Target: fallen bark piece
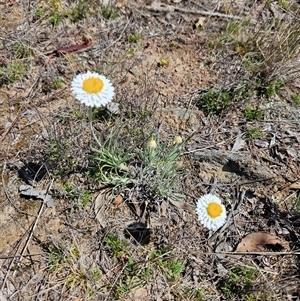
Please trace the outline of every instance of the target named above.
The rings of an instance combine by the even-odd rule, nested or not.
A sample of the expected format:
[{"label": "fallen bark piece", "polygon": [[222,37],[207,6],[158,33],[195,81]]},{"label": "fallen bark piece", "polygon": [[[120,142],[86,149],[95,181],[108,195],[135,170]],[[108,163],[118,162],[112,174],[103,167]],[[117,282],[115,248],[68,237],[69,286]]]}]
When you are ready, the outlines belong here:
[{"label": "fallen bark piece", "polygon": [[235,252],[262,252],[266,250],[266,245],[273,245],[275,246],[277,244],[281,245],[284,249],[291,250],[287,241],[278,237],[274,234],[272,234],[264,232],[254,232],[256,233],[251,233],[244,237],[237,247]]},{"label": "fallen bark piece", "polygon": [[242,20],[243,18],[239,16],[231,15],[212,11],[198,10],[192,10],[179,7],[165,4],[158,1],[153,1],[150,5],[146,6],[146,8],[152,11],[156,11],[169,13],[178,12],[189,14],[193,14],[218,17],[229,18],[233,19]]},{"label": "fallen bark piece", "polygon": [[43,200],[47,207],[52,207],[54,204],[53,198],[48,194],[47,190],[38,190],[34,189],[31,185],[20,185],[19,190],[21,196],[24,196],[36,199],[40,199]]}]

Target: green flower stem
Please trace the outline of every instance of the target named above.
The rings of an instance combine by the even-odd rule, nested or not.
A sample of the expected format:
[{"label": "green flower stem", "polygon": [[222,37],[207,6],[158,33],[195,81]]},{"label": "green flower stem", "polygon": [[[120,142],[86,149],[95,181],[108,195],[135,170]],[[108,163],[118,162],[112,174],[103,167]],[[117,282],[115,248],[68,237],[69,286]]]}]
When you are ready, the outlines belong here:
[{"label": "green flower stem", "polygon": [[93,137],[100,147],[102,147],[102,144],[101,143],[97,137],[94,130],[92,123],[92,119],[93,107],[89,107],[89,117],[88,115],[89,121],[89,125],[91,132],[93,136]]}]

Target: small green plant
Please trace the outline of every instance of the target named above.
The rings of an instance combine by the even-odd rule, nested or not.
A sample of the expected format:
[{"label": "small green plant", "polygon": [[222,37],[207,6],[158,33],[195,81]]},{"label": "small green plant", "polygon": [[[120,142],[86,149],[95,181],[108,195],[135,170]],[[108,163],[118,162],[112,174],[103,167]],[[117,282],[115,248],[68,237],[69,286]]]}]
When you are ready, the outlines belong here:
[{"label": "small green plant", "polygon": [[68,199],[72,201],[76,201],[78,206],[84,208],[92,201],[92,197],[91,193],[87,190],[81,190],[76,186],[70,183],[65,183],[67,184],[59,185],[59,189],[57,192],[57,196],[61,198]]},{"label": "small green plant", "polygon": [[126,55],[130,57],[131,56],[132,56],[137,52],[138,48],[128,48],[130,49],[126,50]]},{"label": "small green plant", "polygon": [[48,275],[53,279],[59,279],[60,285],[63,285],[63,290],[70,290],[76,287],[84,293],[88,292],[87,283],[87,274],[85,270],[79,265],[78,266],[78,261],[81,256],[81,251],[78,245],[74,244],[69,245],[71,246],[63,245],[52,247],[48,247],[47,251],[47,257],[48,261],[47,268],[51,273]]},{"label": "small green plant", "polygon": [[126,294],[130,292],[132,288],[130,284],[130,279],[127,280],[129,281],[119,280],[119,281],[115,289],[115,299],[119,300]]},{"label": "small green plant", "polygon": [[61,78],[59,77],[55,78],[53,80],[49,82],[47,81],[43,83],[43,91],[44,93],[51,92],[51,91],[61,89],[63,85],[63,82]]},{"label": "small green plant", "polygon": [[26,71],[25,67],[20,63],[16,61],[17,62],[13,62],[9,65],[8,66],[0,67],[0,84],[8,84],[13,83],[19,80],[25,75]]},{"label": "small green plant", "polygon": [[132,157],[131,151],[118,144],[118,135],[112,132],[104,144],[103,143],[102,147],[96,148],[92,148],[93,154],[89,156],[90,158],[90,170],[88,174],[91,178],[104,184],[112,184],[116,186],[124,186],[130,182],[130,180],[128,177],[128,169],[126,164]]},{"label": "small green plant", "polygon": [[52,10],[54,11],[51,11],[50,16],[48,20],[51,25],[56,26],[60,23],[63,18],[60,13],[56,10]]},{"label": "small green plant", "polygon": [[271,82],[266,84],[261,80],[257,81],[256,86],[256,90],[258,94],[258,96],[262,96],[268,98],[269,98],[277,94],[280,89],[282,88],[283,84],[283,83],[281,80],[277,79],[278,80],[271,81]]},{"label": "small green plant", "polygon": [[291,98],[292,102],[295,107],[299,107],[300,105],[300,94],[291,94]]},{"label": "small green plant", "polygon": [[[260,71],[261,66],[263,63],[263,59],[264,59],[261,53],[259,52],[247,52],[247,47],[240,42],[239,43],[235,43],[235,48],[237,53],[245,55],[243,57],[242,63],[246,70],[254,74],[259,73]],[[256,85],[259,87],[260,85],[261,84]]]},{"label": "small green plant", "polygon": [[91,272],[92,277],[94,282],[98,282],[100,280],[101,272],[99,269],[92,269]]},{"label": "small green plant", "polygon": [[230,93],[226,91],[222,91],[210,90],[210,91],[206,93],[201,95],[198,103],[199,107],[205,111],[205,113],[210,113],[219,114],[220,112],[231,104],[231,97]]},{"label": "small green plant", "polygon": [[147,146],[143,148],[143,150],[140,155],[141,161],[143,163],[139,172],[139,178],[136,184],[141,186],[146,187],[151,190],[150,194],[159,196],[164,197],[169,197],[173,199],[182,200],[176,193],[174,189],[179,172],[178,171],[178,165],[179,159],[181,152],[182,143],[177,144],[175,143],[170,146],[167,144],[160,143],[156,143],[152,137],[148,142]]},{"label": "small green plant", "polygon": [[79,195],[79,191],[78,191],[77,187],[76,187],[70,183],[66,183],[63,187],[63,188],[65,192],[65,197],[71,200],[73,200],[78,199]]},{"label": "small green plant", "polygon": [[61,78],[57,77],[56,79],[55,77],[50,86],[50,88],[53,90],[57,90],[62,88],[63,82]]},{"label": "small green plant", "polygon": [[50,271],[52,272],[59,268],[62,264],[64,264],[67,260],[65,256],[63,248],[55,247],[49,247],[48,252],[48,266]]},{"label": "small green plant", "polygon": [[61,138],[59,139],[51,139],[49,142],[45,156],[46,156],[49,167],[53,173],[54,177],[56,177],[64,175],[69,172],[75,167],[76,163],[76,159],[72,156],[71,151],[72,151],[71,142],[66,138]]},{"label": "small green plant", "polygon": [[251,139],[257,139],[262,138],[264,137],[264,133],[259,129],[257,127],[249,126],[246,131],[247,136]]},{"label": "small green plant", "polygon": [[113,9],[106,7],[102,6],[101,9],[101,13],[103,17],[107,20],[114,20],[118,18],[118,13]]},{"label": "small green plant", "polygon": [[203,290],[200,288],[196,288],[190,291],[190,289],[187,294],[189,298],[188,300],[195,301],[204,301],[205,299],[204,300]]},{"label": "small green plant", "polygon": [[251,120],[249,121],[256,120],[261,120],[263,118],[264,114],[264,112],[262,108],[258,106],[254,108],[248,107],[245,109],[244,114],[247,120]]},{"label": "small green plant", "polygon": [[150,272],[150,268],[148,267],[144,267],[144,263],[137,263],[130,257],[128,257],[127,260],[125,267],[123,276],[118,283],[114,289],[114,294],[116,299],[123,299],[125,294],[129,292],[134,288],[140,287],[141,286],[146,283]]},{"label": "small green plant", "polygon": [[13,47],[14,54],[16,59],[21,59],[29,57],[33,54],[32,49],[25,43],[18,42],[14,44]]},{"label": "small green plant", "polygon": [[226,32],[229,34],[237,36],[240,32],[242,26],[241,22],[231,21],[227,24],[226,28]]},{"label": "small green plant", "polygon": [[177,259],[159,259],[156,263],[160,268],[161,269],[163,274],[167,280],[172,281],[176,280],[179,275],[183,270],[186,264],[186,260],[182,262]]},{"label": "small green plant", "polygon": [[[221,288],[226,298],[238,298],[245,301],[250,300],[258,300],[253,293],[254,283],[256,281],[258,274],[257,270],[251,267],[242,267],[238,266],[231,269],[228,278],[221,284],[223,284]],[[254,297],[256,299],[250,299]]]},{"label": "small green plant", "polygon": [[48,18],[49,23],[53,25],[53,26],[57,26],[62,20],[64,16],[63,15],[60,9],[61,4],[60,1],[56,0],[51,0],[50,2],[49,19]]},{"label": "small green plant", "polygon": [[47,11],[45,7],[38,7],[35,12],[35,15],[37,19],[41,19],[45,16]]},{"label": "small green plant", "polygon": [[162,273],[168,281],[175,281],[179,275],[183,270],[186,264],[186,261],[181,261],[175,258],[172,257],[170,253],[168,253],[166,248],[161,248],[161,249],[154,251],[150,253],[149,258],[153,263],[154,261],[156,265],[162,272]]},{"label": "small green plant", "polygon": [[128,42],[131,43],[136,43],[140,41],[142,36],[140,32],[131,32],[133,33],[129,34],[128,38]]},{"label": "small green plant", "polygon": [[71,273],[70,274],[65,281],[65,287],[70,290],[73,289],[78,286],[82,287],[85,290],[87,290],[86,279],[86,273],[82,268],[81,270],[80,268],[75,270]]},{"label": "small green plant", "polygon": [[84,0],[79,0],[77,4],[73,7],[70,15],[70,19],[74,22],[76,22],[82,20],[87,17],[89,8],[88,1]]},{"label": "small green plant", "polygon": [[128,248],[129,245],[127,240],[126,239],[122,240],[120,240],[114,235],[110,234],[106,236],[104,241],[105,241],[107,245],[111,248],[112,255],[119,259],[123,259],[123,257],[127,254],[129,249]]},{"label": "small green plant", "polygon": [[81,190],[80,197],[80,201],[83,208],[85,208],[88,204],[92,202],[92,197],[91,193],[87,190],[83,190],[82,192]]}]

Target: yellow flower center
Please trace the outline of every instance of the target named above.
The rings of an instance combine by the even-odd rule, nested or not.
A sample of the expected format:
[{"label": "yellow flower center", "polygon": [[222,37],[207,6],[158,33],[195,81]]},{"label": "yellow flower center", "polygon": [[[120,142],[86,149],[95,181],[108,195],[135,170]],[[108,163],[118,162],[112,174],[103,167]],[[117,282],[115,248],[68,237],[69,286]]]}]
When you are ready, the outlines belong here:
[{"label": "yellow flower center", "polygon": [[220,216],[221,215],[223,211],[222,207],[219,203],[213,202],[209,203],[209,204],[207,208],[207,211],[208,215],[212,218],[216,218]]},{"label": "yellow flower center", "polygon": [[96,77],[89,77],[83,81],[83,85],[82,85],[84,90],[88,93],[98,93],[102,91],[104,87],[104,83],[100,78]]}]

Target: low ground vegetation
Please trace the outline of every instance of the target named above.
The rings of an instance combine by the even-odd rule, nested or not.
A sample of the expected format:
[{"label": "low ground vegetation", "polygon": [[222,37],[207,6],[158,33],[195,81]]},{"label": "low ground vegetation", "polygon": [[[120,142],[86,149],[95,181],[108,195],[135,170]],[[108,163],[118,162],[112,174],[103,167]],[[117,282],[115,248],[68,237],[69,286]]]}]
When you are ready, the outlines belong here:
[{"label": "low ground vegetation", "polygon": [[[297,1],[202,1],[201,5],[194,1],[105,1],[100,5],[96,0],[56,1],[35,2],[12,1],[2,4],[0,43],[0,149],[2,184],[0,229],[2,239],[0,243],[0,299],[9,300],[298,300],[300,296],[299,262],[300,216],[299,122],[300,118],[299,59],[300,6]],[[75,75],[87,71],[99,72],[111,80],[115,89],[113,103],[106,107],[88,108],[78,102],[69,89]],[[227,210],[227,222],[215,233],[202,226],[196,215],[197,198],[209,193],[218,194]],[[32,191],[26,194],[24,184]]]}]

